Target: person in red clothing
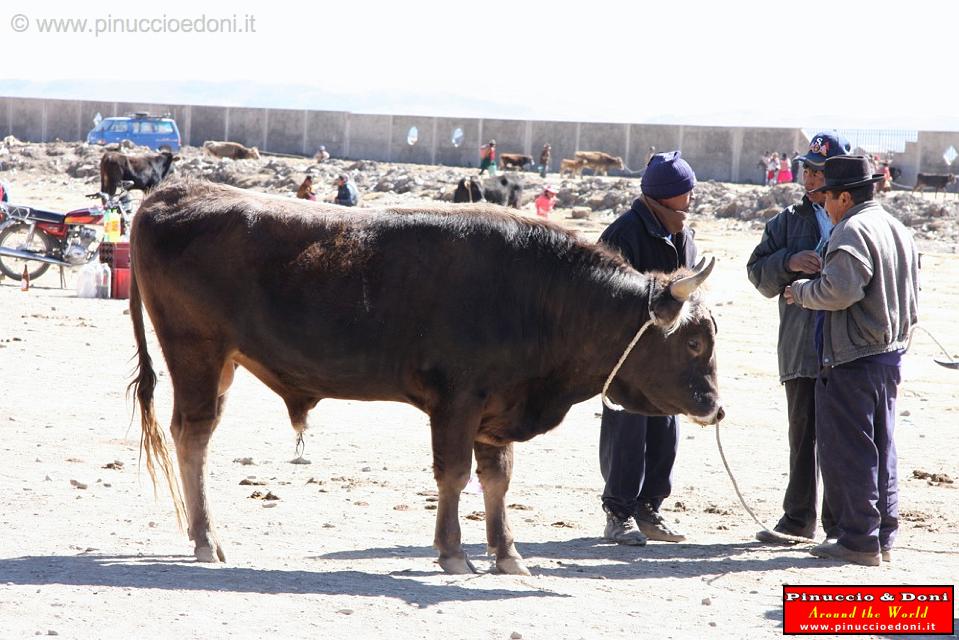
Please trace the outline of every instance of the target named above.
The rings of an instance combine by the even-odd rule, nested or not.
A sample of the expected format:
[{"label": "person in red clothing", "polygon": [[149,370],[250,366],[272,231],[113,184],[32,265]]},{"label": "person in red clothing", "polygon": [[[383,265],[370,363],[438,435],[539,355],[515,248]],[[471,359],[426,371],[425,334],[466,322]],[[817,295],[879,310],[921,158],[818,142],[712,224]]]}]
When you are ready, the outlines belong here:
[{"label": "person in red clothing", "polygon": [[490,175],[496,175],[496,141],[492,138],[487,144],[482,146],[480,150],[481,158],[479,174],[482,175],[485,171],[489,170]]},{"label": "person in red clothing", "polygon": [[545,185],[543,191],[534,201],[537,215],[544,218],[548,218],[549,214],[555,206],[556,198],[556,189],[548,185]]}]

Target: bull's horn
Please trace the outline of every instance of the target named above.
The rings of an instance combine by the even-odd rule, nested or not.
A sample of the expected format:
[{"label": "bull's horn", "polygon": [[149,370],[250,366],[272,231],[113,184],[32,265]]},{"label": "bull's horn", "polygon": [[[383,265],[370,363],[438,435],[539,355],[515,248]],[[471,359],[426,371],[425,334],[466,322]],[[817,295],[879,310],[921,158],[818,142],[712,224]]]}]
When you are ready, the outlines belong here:
[{"label": "bull's horn", "polygon": [[670,284],[669,291],[672,297],[679,301],[686,301],[702,284],[710,274],[715,264],[715,259],[713,256],[705,268],[701,268],[702,260],[695,271],[692,275],[680,279]]}]

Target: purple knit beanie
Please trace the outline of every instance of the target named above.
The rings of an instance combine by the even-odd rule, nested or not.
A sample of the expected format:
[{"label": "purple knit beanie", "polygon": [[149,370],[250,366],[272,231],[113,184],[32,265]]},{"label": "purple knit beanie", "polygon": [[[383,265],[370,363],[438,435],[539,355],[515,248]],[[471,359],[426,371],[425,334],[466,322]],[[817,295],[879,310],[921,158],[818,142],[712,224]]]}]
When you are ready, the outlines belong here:
[{"label": "purple knit beanie", "polygon": [[677,150],[653,155],[648,163],[641,181],[641,190],[648,197],[658,200],[670,198],[692,191],[696,183],[695,173],[688,163],[681,158],[681,152]]}]

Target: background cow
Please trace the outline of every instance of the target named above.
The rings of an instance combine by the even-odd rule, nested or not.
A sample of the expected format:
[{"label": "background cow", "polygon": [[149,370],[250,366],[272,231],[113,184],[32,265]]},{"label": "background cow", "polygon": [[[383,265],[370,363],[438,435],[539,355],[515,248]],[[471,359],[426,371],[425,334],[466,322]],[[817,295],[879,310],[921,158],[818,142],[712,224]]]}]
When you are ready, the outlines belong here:
[{"label": "background cow", "polygon": [[475,571],[462,547],[458,511],[459,497],[470,476],[473,455],[484,493],[487,539],[500,573],[529,574],[515,546],[505,507],[513,460],[512,442],[525,441],[558,425],[572,406],[598,394],[640,326],[649,329],[609,384],[609,398],[630,411],[658,415],[688,414],[701,424],[723,419],[717,388],[714,321],[696,291],[712,269],[656,276],[637,273],[619,255],[548,222],[517,215],[487,205],[357,212],[197,181],[177,179],[147,196],[133,221],[130,311],[137,345],[138,373],[132,386],[140,406],[144,460],[153,478],[158,463],[177,497],[172,465],[154,412],[153,395],[157,379],[148,350],[142,307],[146,308],[166,360],[173,389],[173,431],[190,534],[198,561],[226,560],[209,511],[210,495],[205,486],[208,442],[221,417],[236,366],[244,366],[284,400],[295,431],[304,432],[308,412],[323,398],[402,401],[423,410],[430,418],[434,474],[438,488],[435,540],[441,567],[450,574]]},{"label": "background cow", "polygon": [[584,161],[584,166],[591,168],[595,175],[608,175],[609,168],[625,169],[623,158],[610,155],[604,152],[594,151],[578,151],[574,154],[576,158]]},{"label": "background cow", "polygon": [[580,176],[583,168],[586,164],[584,160],[576,158],[578,159],[562,159],[560,163],[560,175],[568,174],[572,176]]},{"label": "background cow", "polygon": [[484,201],[484,193],[482,188],[478,179],[471,177],[469,178],[461,178],[458,183],[453,195],[453,203],[476,203]]},{"label": "background cow", "polygon": [[522,181],[514,177],[505,176],[491,177],[484,181],[482,190],[485,200],[490,203],[507,206],[519,209],[522,204],[522,198],[524,185]]},{"label": "background cow", "polygon": [[913,191],[919,190],[922,191],[927,186],[935,189],[936,196],[940,190],[945,190],[948,185],[955,181],[955,174],[936,174],[918,173],[915,188],[914,186]]},{"label": "background cow", "polygon": [[163,152],[143,154],[137,155],[110,151],[104,153],[101,158],[100,165],[101,191],[113,196],[122,181],[129,180],[134,182],[133,188],[145,191],[156,187],[173,169],[173,163],[180,158],[167,151]]},{"label": "background cow", "polygon": [[513,153],[501,153],[499,155],[500,165],[503,170],[510,168],[516,168],[523,171],[529,164],[531,166],[533,162],[532,156]]},{"label": "background cow", "polygon": [[208,153],[216,157],[223,158],[230,158],[235,160],[248,159],[260,159],[260,154],[256,146],[248,148],[237,142],[205,141],[203,147]]}]

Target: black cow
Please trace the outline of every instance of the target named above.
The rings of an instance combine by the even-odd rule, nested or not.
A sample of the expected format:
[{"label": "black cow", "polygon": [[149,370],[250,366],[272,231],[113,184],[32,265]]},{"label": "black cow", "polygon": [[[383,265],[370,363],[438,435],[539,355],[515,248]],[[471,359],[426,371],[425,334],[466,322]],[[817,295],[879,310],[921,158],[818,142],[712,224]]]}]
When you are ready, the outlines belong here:
[{"label": "black cow", "polygon": [[934,188],[937,196],[940,190],[945,190],[948,185],[955,181],[955,174],[936,174],[918,173],[915,188],[914,186],[913,191],[919,190],[922,191],[926,186]]},{"label": "black cow", "polygon": [[461,178],[458,183],[453,195],[453,203],[476,203],[484,201],[484,192],[480,182],[471,176],[470,178]]},{"label": "black cow", "polygon": [[[226,559],[211,520],[205,474],[208,441],[219,421],[236,366],[242,365],[284,399],[294,430],[303,433],[308,412],[323,398],[400,401],[421,409],[430,417],[434,474],[438,487],[435,543],[443,570],[455,574],[474,570],[462,548],[457,506],[475,455],[484,494],[488,544],[502,573],[529,574],[515,547],[504,504],[513,462],[512,444],[556,428],[573,404],[595,397],[610,378],[608,397],[629,411],[655,415],[688,414],[701,424],[723,419],[717,386],[714,321],[697,291],[713,267],[668,275],[638,273],[619,255],[552,224],[488,205],[357,211],[178,178],[164,183],[145,198],[133,223],[130,307],[140,372],[132,385],[140,406],[145,460],[152,477],[158,462],[173,488],[172,467],[154,411],[153,394],[157,380],[147,348],[142,303],[153,323],[174,390],[172,429],[184,491],[187,520],[197,559],[213,562]],[[649,329],[613,377],[613,370],[640,327]]]},{"label": "black cow", "polygon": [[173,162],[179,160],[179,156],[175,156],[169,151],[155,153],[136,155],[117,152],[105,152],[101,158],[100,165],[101,191],[113,196],[122,181],[128,180],[134,183],[131,188],[146,191],[155,187],[173,170]]},{"label": "black cow", "polygon": [[525,169],[527,165],[532,165],[533,161],[532,157],[528,155],[512,153],[500,153],[499,158],[502,169],[513,168],[517,168],[521,170]]},{"label": "black cow", "polygon": [[486,201],[490,203],[508,206],[515,208],[519,208],[522,203],[523,183],[515,178],[508,176],[500,176],[496,177],[491,177],[485,180],[483,186],[483,191]]}]

